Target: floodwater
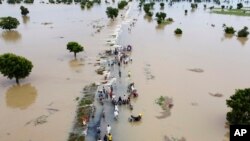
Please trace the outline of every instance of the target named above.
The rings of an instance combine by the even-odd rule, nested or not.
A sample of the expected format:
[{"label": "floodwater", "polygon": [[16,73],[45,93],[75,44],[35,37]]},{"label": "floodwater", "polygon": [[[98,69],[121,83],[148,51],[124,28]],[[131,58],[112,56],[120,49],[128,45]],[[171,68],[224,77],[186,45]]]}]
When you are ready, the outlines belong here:
[{"label": "floodwater", "polygon": [[[50,5],[36,3],[32,5],[25,5],[30,11],[29,17],[23,18],[20,14],[19,5],[0,5],[0,16],[15,16],[21,23],[17,30],[9,33],[1,30],[0,43],[0,53],[12,52],[32,60],[34,67],[30,76],[22,81],[20,86],[16,86],[14,80],[9,80],[0,75],[0,140],[11,141],[18,139],[21,141],[32,140],[40,141],[45,140],[61,141],[67,138],[74,120],[76,103],[75,98],[79,96],[84,85],[100,80],[93,70],[97,54],[106,48],[105,42],[112,34],[117,31],[116,27],[121,28],[118,40],[119,44],[132,44],[134,48],[132,54],[133,64],[124,69],[132,72],[132,78],[140,95],[138,99],[133,102],[134,112],[121,108],[119,121],[112,124],[112,131],[114,140],[124,141],[129,140],[151,140],[162,141],[165,137],[184,138],[188,141],[228,141],[228,131],[225,127],[227,107],[225,101],[236,89],[249,87],[250,67],[250,41],[239,39],[235,36],[231,37],[224,35],[222,26],[224,23],[238,30],[250,22],[250,17],[244,17],[210,14],[208,10],[204,10],[202,4],[196,11],[191,11],[189,3],[177,3],[170,7],[165,5],[166,16],[174,19],[174,23],[158,28],[156,21],[145,18],[143,11],[138,11],[137,5],[134,1],[125,22],[121,22],[121,18],[113,22],[107,19],[105,12],[107,4],[95,5],[91,10],[82,10],[79,5]],[[160,95],[172,97],[174,104],[170,116],[159,120],[156,116],[161,116],[161,108],[154,102]],[[77,41],[85,47],[85,52],[77,54],[78,60],[74,60],[73,54],[66,50],[67,41]],[[143,121],[137,124],[130,124],[127,120],[130,114],[137,114],[143,112]],[[26,124],[43,115],[48,115],[46,123],[40,125]],[[177,37],[173,31],[178,27],[183,30],[183,35]],[[99,33],[95,33],[94,25],[106,25]],[[129,21],[137,20],[130,33],[128,30]],[[197,68],[204,70],[201,74],[188,70]],[[213,97],[208,93],[221,93],[224,97]],[[53,114],[49,113],[48,107],[60,110]],[[189,12],[185,17],[184,12],[186,8]],[[154,10],[160,10],[157,3]]]}]

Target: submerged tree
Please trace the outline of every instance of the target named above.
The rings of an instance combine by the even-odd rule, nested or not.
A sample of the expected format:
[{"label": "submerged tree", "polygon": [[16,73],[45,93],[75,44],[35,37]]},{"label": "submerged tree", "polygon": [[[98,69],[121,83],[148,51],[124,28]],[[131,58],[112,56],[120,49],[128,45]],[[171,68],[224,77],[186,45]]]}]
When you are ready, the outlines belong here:
[{"label": "submerged tree", "polygon": [[156,15],[157,19],[157,23],[160,24],[164,22],[167,15],[166,13],[162,12],[157,12]]},{"label": "submerged tree", "polygon": [[235,32],[234,28],[232,27],[225,27],[224,31],[225,31],[226,34],[234,34]]},{"label": "submerged tree", "polygon": [[249,34],[248,27],[245,26],[244,28],[239,31],[238,32],[238,37],[247,37]]},{"label": "submerged tree", "polygon": [[248,89],[242,89],[236,90],[235,94],[230,97],[230,99],[226,100],[226,102],[227,106],[231,108],[231,111],[227,113],[227,121],[232,125],[236,124],[243,125],[250,125],[250,88],[246,88]]},{"label": "submerged tree", "polygon": [[0,18],[0,27],[3,29],[8,29],[9,30],[17,28],[17,27],[20,23],[19,22],[16,18],[12,17],[8,16],[10,17],[4,17]]},{"label": "submerged tree", "polygon": [[162,8],[164,8],[164,4],[165,5],[162,1],[160,4],[161,9]]},{"label": "submerged tree", "polygon": [[175,31],[174,30],[175,34],[182,34],[182,30],[179,28],[178,27]]},{"label": "submerged tree", "polygon": [[128,3],[127,1],[123,0],[119,2],[118,3],[118,7],[119,9],[123,9]]},{"label": "submerged tree", "polygon": [[107,7],[106,12],[106,13],[109,19],[110,18],[114,20],[114,18],[116,18],[117,17],[119,12],[117,8]]},{"label": "submerged tree", "polygon": [[83,47],[79,44],[76,42],[68,42],[67,46],[67,50],[69,50],[69,51],[74,53],[74,56],[76,60],[76,54],[80,52],[84,51],[84,47]]},{"label": "submerged tree", "polygon": [[243,8],[243,4],[242,3],[238,3],[237,5],[237,9],[239,9]]},{"label": "submerged tree", "polygon": [[29,13],[29,10],[23,6],[20,7],[21,13],[24,17],[25,16]]},{"label": "submerged tree", "polygon": [[191,3],[191,8],[193,9],[198,7],[199,6],[195,3]]},{"label": "submerged tree", "polygon": [[19,79],[22,79],[28,76],[30,73],[33,67],[32,62],[23,57],[15,55],[16,54],[9,53],[5,53],[7,54],[0,55],[0,71],[2,74],[10,79],[14,78],[16,79],[16,83],[19,84]]}]

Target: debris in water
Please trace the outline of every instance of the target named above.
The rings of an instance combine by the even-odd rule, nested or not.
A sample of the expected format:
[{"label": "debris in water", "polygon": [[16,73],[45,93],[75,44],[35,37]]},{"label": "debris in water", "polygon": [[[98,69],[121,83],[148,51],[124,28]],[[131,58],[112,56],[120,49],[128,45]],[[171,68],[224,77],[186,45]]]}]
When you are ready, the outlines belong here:
[{"label": "debris in water", "polygon": [[191,69],[187,69],[190,71],[198,73],[203,73],[205,71],[203,69],[199,68],[195,68]]},{"label": "debris in water", "polygon": [[224,94],[218,93],[213,93],[209,92],[209,95],[216,97],[222,97],[223,95]]},{"label": "debris in water", "polygon": [[145,68],[144,69],[144,70],[146,77],[147,80],[151,80],[155,78],[155,77],[152,73],[150,69],[151,64],[150,66],[150,64],[146,64]]},{"label": "debris in water", "polygon": [[51,22],[45,22],[40,24],[44,25],[49,25],[54,23]]},{"label": "debris in water", "polygon": [[165,118],[171,115],[171,111],[170,111],[173,106],[173,99],[168,97],[169,96],[160,96],[155,102],[162,108],[163,112],[161,112],[161,116],[156,116],[156,118],[161,119]]},{"label": "debris in water", "polygon": [[198,106],[198,103],[196,102],[192,102],[191,105],[194,106]]},{"label": "debris in water", "polygon": [[29,125],[29,124],[33,123],[34,125],[35,126],[46,123],[47,122],[47,118],[50,116],[45,115],[41,115],[43,116],[40,116],[37,118],[26,123],[25,125]]},{"label": "debris in water", "polygon": [[185,141],[187,140],[183,137],[180,138],[172,137],[171,138],[165,135],[164,138],[164,140],[162,141]]}]

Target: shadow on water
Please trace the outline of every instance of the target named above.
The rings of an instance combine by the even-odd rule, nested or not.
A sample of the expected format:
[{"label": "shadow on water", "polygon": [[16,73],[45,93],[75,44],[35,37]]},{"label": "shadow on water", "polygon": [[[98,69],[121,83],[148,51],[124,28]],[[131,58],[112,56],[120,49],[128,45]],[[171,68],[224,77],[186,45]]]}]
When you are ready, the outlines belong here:
[{"label": "shadow on water", "polygon": [[69,65],[72,70],[77,71],[81,71],[82,66],[84,65],[82,57],[81,59],[74,59],[69,61]]},{"label": "shadow on water", "polygon": [[248,39],[249,38],[245,38],[239,37],[237,39],[241,44],[243,47],[245,45]]},{"label": "shadow on water", "polygon": [[23,85],[15,85],[9,88],[6,93],[6,105],[11,108],[18,108],[22,110],[24,110],[34,103],[36,99],[37,95],[37,89],[33,86],[30,84],[25,84]]},{"label": "shadow on water", "polygon": [[152,17],[148,16],[145,14],[144,17],[145,20],[150,23],[151,21],[152,23]]},{"label": "shadow on water", "polygon": [[28,16],[22,16],[22,20],[24,24],[26,24],[30,21],[30,17]]},{"label": "shadow on water", "polygon": [[17,31],[4,31],[3,33],[2,31],[1,37],[2,37],[4,41],[9,42],[16,42],[21,39],[22,35]]}]

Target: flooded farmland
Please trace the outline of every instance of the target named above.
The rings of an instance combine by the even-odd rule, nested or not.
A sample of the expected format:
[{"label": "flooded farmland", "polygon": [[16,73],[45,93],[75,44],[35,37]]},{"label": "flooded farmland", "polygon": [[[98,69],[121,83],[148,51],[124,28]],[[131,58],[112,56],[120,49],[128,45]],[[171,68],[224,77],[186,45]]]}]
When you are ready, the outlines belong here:
[{"label": "flooded farmland", "polygon": [[[132,112],[120,107],[119,121],[111,123],[112,128],[113,140],[122,141],[128,140],[135,141],[139,140],[171,141],[175,139],[190,141],[229,141],[228,131],[225,127],[227,109],[225,100],[234,93],[235,89],[245,88],[249,87],[250,67],[250,41],[234,36],[230,37],[224,34],[222,24],[232,26],[237,30],[249,25],[250,17],[213,14],[203,8],[203,4],[199,4],[198,10],[191,10],[190,3],[186,2],[174,3],[171,7],[166,4],[164,10],[168,17],[174,18],[174,22],[164,26],[158,26],[156,20],[146,17],[143,10],[138,10],[138,2],[133,0],[122,14],[126,13],[125,17],[119,16],[113,21],[107,18],[105,11],[107,6],[116,6],[116,3],[95,5],[90,9],[81,9],[79,5],[49,4],[43,4],[36,2],[31,5],[25,5],[30,11],[28,17],[22,17],[20,13],[19,4],[12,5],[6,4],[0,5],[0,17],[7,16],[17,17],[21,24],[15,31],[5,31],[1,29],[0,42],[0,54],[11,52],[25,57],[32,61],[34,67],[29,77],[20,81],[21,85],[16,85],[14,80],[8,80],[0,74],[0,141],[7,141],[19,140],[23,141],[32,140],[41,141],[45,140],[54,141],[67,140],[75,116],[76,104],[76,97],[79,97],[84,86],[102,79],[95,72],[96,68],[94,64],[98,53],[111,47],[105,43],[118,31],[118,43],[122,45],[132,44],[133,48],[132,56],[133,60],[132,64],[122,69],[126,75],[131,70],[131,78],[138,90],[139,96],[133,103],[135,108]],[[160,107],[154,102],[161,95],[171,97],[174,105],[169,115],[164,116]],[[74,61],[74,55],[66,50],[66,44],[70,41],[76,41],[84,46],[84,52],[76,55],[78,59]],[[132,114],[136,115],[143,112],[143,120],[139,123],[129,123],[127,119]],[[176,28],[181,28],[184,32],[179,37],[173,33]],[[160,11],[159,3],[155,3],[154,12]],[[188,9],[188,15],[184,14],[184,9]],[[102,27],[98,32],[96,27]],[[213,5],[207,2],[208,6]]]}]

